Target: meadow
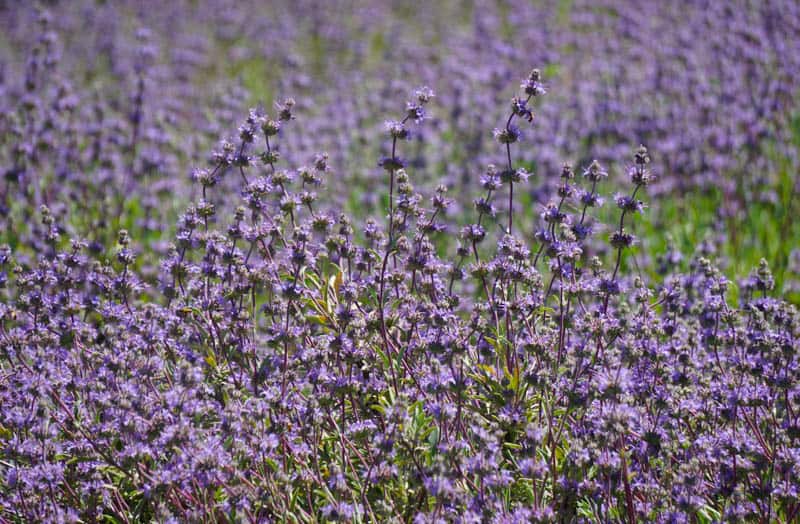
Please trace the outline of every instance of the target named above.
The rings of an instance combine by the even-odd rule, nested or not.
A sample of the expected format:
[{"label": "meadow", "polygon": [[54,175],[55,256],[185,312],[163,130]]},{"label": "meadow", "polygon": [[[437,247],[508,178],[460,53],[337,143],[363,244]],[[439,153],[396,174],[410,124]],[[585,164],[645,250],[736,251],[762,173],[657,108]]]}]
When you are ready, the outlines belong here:
[{"label": "meadow", "polygon": [[579,0],[477,2],[178,0],[169,2],[78,0],[0,5],[0,522],[666,522],[798,522],[800,512],[800,4],[792,0],[685,1]]}]

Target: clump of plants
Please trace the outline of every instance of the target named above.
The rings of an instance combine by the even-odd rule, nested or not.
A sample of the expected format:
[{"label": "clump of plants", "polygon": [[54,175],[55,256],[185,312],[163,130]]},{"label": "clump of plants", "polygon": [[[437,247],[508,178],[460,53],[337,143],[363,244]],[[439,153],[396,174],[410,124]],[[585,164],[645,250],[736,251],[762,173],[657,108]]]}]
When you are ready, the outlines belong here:
[{"label": "clump of plants", "polygon": [[[735,304],[728,299],[731,283],[716,266],[711,247],[693,255],[682,273],[680,252],[652,253],[661,277],[653,280],[631,263],[633,252],[649,249],[630,232],[645,210],[646,187],[654,180],[648,149],[638,146],[627,163],[628,187],[610,187],[605,169],[597,161],[555,172],[529,172],[514,161],[523,137],[536,120],[534,103],[545,94],[541,73],[536,69],[525,78],[496,130],[497,162],[481,169],[473,210],[454,218],[447,186],[437,186],[425,199],[415,185],[414,167],[402,157],[408,138],[424,125],[435,94],[428,88],[417,89],[386,125],[386,155],[380,160],[386,196],[386,220],[354,220],[320,198],[337,180],[325,152],[311,156],[303,166],[288,166],[279,149],[284,134],[304,132],[293,100],[249,113],[234,139],[222,142],[207,164],[193,172],[198,197],[179,218],[176,235],[161,258],[156,280],[140,276],[136,260],[142,246],[123,229],[111,257],[98,257],[83,239],[67,239],[57,217],[43,204],[29,233],[38,241],[35,258],[19,257],[7,246],[1,252],[3,295],[0,311],[0,513],[8,521],[340,521],[344,522],[793,521],[798,518],[800,477],[800,321],[796,308],[770,295],[775,284],[766,261],[742,285]],[[534,233],[524,232],[514,221],[520,187],[547,179],[557,187]],[[239,204],[232,206],[221,188],[237,187]],[[616,209],[609,224],[600,220],[603,205]]]}]

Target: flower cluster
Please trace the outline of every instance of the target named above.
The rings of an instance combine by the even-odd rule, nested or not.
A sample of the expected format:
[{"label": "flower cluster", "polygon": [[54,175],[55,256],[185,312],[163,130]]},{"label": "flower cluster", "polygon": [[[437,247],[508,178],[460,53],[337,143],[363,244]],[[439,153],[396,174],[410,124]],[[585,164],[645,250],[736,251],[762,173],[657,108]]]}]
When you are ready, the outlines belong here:
[{"label": "flower cluster", "polygon": [[[361,220],[337,208],[335,198],[320,198],[341,183],[330,153],[283,154],[293,135],[304,136],[303,109],[292,99],[250,111],[231,139],[224,140],[192,175],[195,188],[169,242],[154,253],[147,239],[119,226],[110,255],[83,238],[70,239],[70,210],[52,211],[45,185],[28,182],[20,192],[43,206],[29,209],[29,247],[10,243],[0,251],[0,517],[13,521],[132,521],[549,522],[797,520],[800,512],[800,313],[774,296],[774,279],[766,261],[745,281],[736,301],[710,247],[694,255],[683,272],[680,254],[671,250],[660,257],[658,278],[639,270],[633,227],[647,208],[642,200],[654,177],[649,150],[640,145],[627,165],[629,179],[606,226],[600,209],[613,185],[599,160],[539,168],[532,180],[554,189],[541,206],[534,234],[521,227],[518,186],[531,177],[518,157],[519,120],[538,126],[533,107],[545,93],[539,69],[526,76],[498,130],[493,163],[473,175],[481,185],[473,216],[459,210],[445,183],[424,196],[423,162],[398,156],[412,132],[426,128],[433,91],[419,88],[387,125],[380,174],[388,214],[385,220]],[[103,166],[131,191],[147,169],[138,151],[147,145],[147,79],[117,148],[106,140],[93,152],[93,135],[59,135],[88,139],[64,148],[72,166]],[[19,183],[27,173],[49,172],[19,134]],[[45,134],[52,129],[26,116],[16,124]],[[106,184],[75,177],[76,192]],[[494,197],[508,187],[507,206],[498,211]],[[142,254],[158,259],[156,271],[141,262]],[[458,247],[446,240],[461,223]]]}]

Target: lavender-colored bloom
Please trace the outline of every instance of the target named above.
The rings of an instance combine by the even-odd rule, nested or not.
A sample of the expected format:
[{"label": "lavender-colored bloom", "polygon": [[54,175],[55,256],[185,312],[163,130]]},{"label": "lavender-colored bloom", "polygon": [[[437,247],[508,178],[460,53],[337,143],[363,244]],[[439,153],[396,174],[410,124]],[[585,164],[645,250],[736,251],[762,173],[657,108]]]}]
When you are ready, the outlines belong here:
[{"label": "lavender-colored bloom", "polygon": [[[0,520],[42,522],[119,520],[164,522],[297,520],[463,522],[797,520],[800,470],[800,315],[780,294],[782,278],[765,260],[736,286],[714,238],[683,255],[674,245],[658,253],[639,225],[658,213],[662,196],[713,185],[726,197],[720,216],[736,217],[755,193],[779,203],[772,150],[788,168],[797,164],[787,118],[797,101],[799,11],[794,1],[730,6],[723,3],[574,2],[569,11],[513,0],[508,6],[423,4],[398,22],[396,7],[384,2],[274,5],[249,2],[138,4],[135,10],[80,0],[47,13],[22,5],[0,11],[6,32],[2,48],[0,170],[0,383]],[[247,109],[250,98],[289,92],[298,97]],[[519,63],[553,64],[532,72],[517,85]],[[403,95],[418,80],[438,87],[413,90],[405,105]],[[614,193],[615,209],[597,209]],[[581,177],[562,161],[573,158]]]}]

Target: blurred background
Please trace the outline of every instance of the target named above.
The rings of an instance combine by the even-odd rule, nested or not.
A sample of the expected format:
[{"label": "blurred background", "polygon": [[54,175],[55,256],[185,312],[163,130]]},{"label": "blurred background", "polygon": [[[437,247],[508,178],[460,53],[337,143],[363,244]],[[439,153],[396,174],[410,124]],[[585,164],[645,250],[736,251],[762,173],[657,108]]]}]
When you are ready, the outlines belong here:
[{"label": "blurred background", "polygon": [[[46,204],[66,234],[87,238],[100,258],[114,243],[118,229],[127,227],[139,248],[142,273],[156,275],[156,261],[170,243],[177,215],[199,195],[191,179],[192,168],[205,167],[221,140],[237,138],[237,128],[253,106],[274,114],[274,103],[293,96],[298,120],[277,139],[285,166],[297,168],[326,151],[332,170],[323,190],[327,206],[363,218],[385,219],[387,183],[376,161],[386,152],[385,121],[401,117],[411,89],[425,84],[436,92],[429,119],[402,148],[415,189],[428,198],[439,184],[446,184],[459,205],[448,219],[453,232],[473,217],[472,202],[480,193],[479,178],[490,164],[504,162],[504,151],[492,138],[492,129],[504,125],[511,98],[532,67],[540,67],[548,93],[536,101],[534,123],[522,126],[523,140],[515,150],[515,163],[534,173],[518,196],[515,224],[530,239],[544,205],[553,198],[562,164],[569,161],[579,173],[597,158],[611,174],[601,191],[607,196],[630,190],[625,172],[639,143],[649,147],[658,181],[647,193],[645,216],[631,226],[641,243],[630,263],[653,274],[666,259],[685,264],[677,254],[701,251],[719,259],[731,278],[745,278],[762,257],[771,264],[779,288],[791,301],[800,302],[800,244],[798,152],[800,148],[800,3],[793,0],[676,2],[608,0],[462,2],[177,0],[115,2],[76,0],[66,2],[0,2],[0,241],[23,253],[40,253],[39,207]],[[240,186],[231,176],[217,195],[219,207],[236,200]]]}]

